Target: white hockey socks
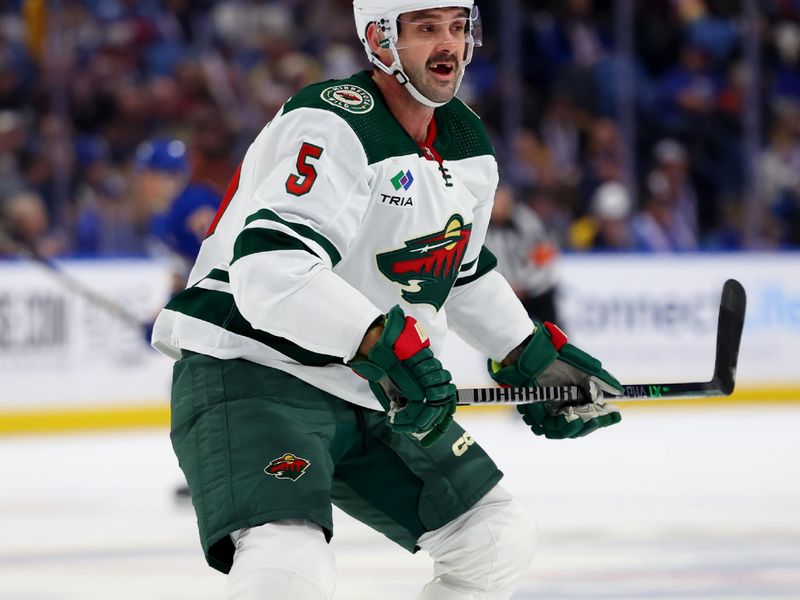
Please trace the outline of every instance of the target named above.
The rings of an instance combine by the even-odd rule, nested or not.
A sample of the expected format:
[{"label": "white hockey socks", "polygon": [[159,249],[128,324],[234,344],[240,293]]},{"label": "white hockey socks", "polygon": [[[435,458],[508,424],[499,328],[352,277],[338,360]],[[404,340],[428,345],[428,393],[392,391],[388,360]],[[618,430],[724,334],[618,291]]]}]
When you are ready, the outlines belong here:
[{"label": "white hockey socks", "polygon": [[319,525],[299,519],[277,521],[256,527],[236,531],[233,537],[236,545],[233,565],[226,582],[226,600],[262,600],[275,599],[308,600],[328,600],[334,595],[336,572],[334,556]]},{"label": "white hockey socks", "polygon": [[422,535],[417,544],[434,558],[434,579],[424,587],[418,600],[507,600],[513,592],[519,579],[531,563],[536,546],[537,536],[535,524],[522,505],[499,486],[495,486],[490,492],[462,516],[439,529]]}]

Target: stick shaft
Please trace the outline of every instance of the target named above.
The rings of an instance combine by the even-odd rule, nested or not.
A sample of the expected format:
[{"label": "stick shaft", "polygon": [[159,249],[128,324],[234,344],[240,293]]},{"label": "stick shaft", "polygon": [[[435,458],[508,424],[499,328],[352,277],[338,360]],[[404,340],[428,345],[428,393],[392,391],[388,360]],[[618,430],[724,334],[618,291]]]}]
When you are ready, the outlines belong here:
[{"label": "stick shaft", "polygon": [[44,268],[66,289],[80,296],[119,320],[133,327],[141,328],[145,325],[143,321],[119,303],[96,291],[75,277],[65,271],[53,261],[40,255],[32,249],[12,239],[0,230],[0,245],[12,250],[17,256],[30,260]]},{"label": "stick shaft", "polygon": [[[458,406],[493,405],[512,405],[542,402],[581,404],[587,400],[579,387],[574,385],[557,386],[494,388],[464,388],[458,390]],[[609,397],[610,402],[625,402],[641,400],[654,401],[688,398],[722,396],[727,395],[714,380],[708,382],[686,383],[649,383],[624,385],[625,392],[619,396]]]},{"label": "stick shaft", "polygon": [[[624,385],[624,394],[609,399],[613,402],[622,402],[638,400],[664,400],[688,398],[728,396],[734,391],[736,370],[746,308],[746,292],[737,280],[726,280],[722,291],[716,338],[716,352],[712,380],[705,382],[649,383]],[[584,404],[588,399],[577,385],[504,388],[471,388],[458,390],[458,405],[510,405],[546,402],[557,404]]]}]

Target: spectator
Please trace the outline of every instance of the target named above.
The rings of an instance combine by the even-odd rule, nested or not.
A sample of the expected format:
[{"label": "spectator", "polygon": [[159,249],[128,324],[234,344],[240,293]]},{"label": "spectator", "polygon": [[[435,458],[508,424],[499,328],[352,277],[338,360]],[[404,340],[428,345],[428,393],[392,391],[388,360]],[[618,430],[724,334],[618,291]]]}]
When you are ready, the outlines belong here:
[{"label": "spectator", "polygon": [[773,86],[773,92],[778,99],[792,101],[800,104],[800,26],[797,22],[783,21],[776,25],[774,34],[778,60],[775,71],[775,76]]},{"label": "spectator", "polygon": [[774,122],[770,129],[767,146],[762,151],[759,163],[759,177],[761,201],[765,207],[772,208],[782,199],[784,195],[800,187],[800,103],[784,102],[779,105]]},{"label": "spectator", "polygon": [[4,206],[2,213],[2,228],[4,236],[11,240],[11,244],[5,244],[0,251],[12,256],[16,253],[15,249],[17,245],[26,251],[45,258],[51,258],[59,255],[65,250],[65,241],[51,231],[51,224],[44,202],[36,193],[29,191],[23,191],[12,196]]},{"label": "spectator", "polygon": [[[608,19],[596,13],[593,0],[569,0],[561,4],[559,18],[542,18],[538,20],[536,33],[539,55],[545,59],[550,76],[555,80],[560,79],[575,91],[583,89],[589,83],[588,70],[604,57],[610,44],[606,26]],[[590,100],[584,95],[579,95],[582,101]]]},{"label": "spectator", "polygon": [[[682,214],[687,225],[694,233],[695,238],[699,235],[699,205],[697,193],[689,175],[688,153],[682,144],[672,139],[663,139],[656,144],[653,150],[653,157],[655,165],[654,173],[663,176],[663,193],[669,197],[669,202],[674,206],[675,210]],[[709,217],[708,222],[713,221]]]},{"label": "spectator", "polygon": [[104,139],[98,136],[83,136],[76,140],[76,157],[81,175],[81,182],[76,192],[77,207],[74,224],[73,254],[80,256],[128,256],[144,254],[144,240],[136,230],[133,208],[124,176],[112,166],[110,153]]},{"label": "spectator", "polygon": [[584,125],[586,120],[586,114],[580,109],[569,95],[565,93],[556,93],[547,105],[542,116],[540,127],[542,142],[550,151],[558,179],[563,184],[572,186],[576,185],[580,178],[580,163],[581,129]]},{"label": "spectator", "polygon": [[721,87],[721,80],[712,66],[711,58],[705,48],[699,42],[685,42],[681,50],[679,64],[665,74],[659,82],[661,117],[668,130],[679,135],[689,135],[691,128],[695,123],[708,120],[712,116],[717,94]]},{"label": "spectator", "polygon": [[587,141],[582,168],[583,180],[580,187],[582,201],[578,209],[580,214],[585,213],[588,208],[588,201],[596,188],[604,183],[614,181],[618,182],[623,180],[623,172],[621,152],[622,142],[618,127],[613,120],[606,118],[593,120],[589,128]]},{"label": "spectator", "polygon": [[[144,245],[147,229],[131,195],[129,166],[137,147],[146,140],[179,138],[190,142],[190,182],[204,181],[219,195],[242,152],[233,134],[248,140],[280,107],[282,101],[310,79],[352,72],[358,55],[351,40],[351,0],[301,2],[124,0],[105,2],[65,2],[57,13],[49,3],[5,3],[0,30],[0,198],[32,189],[44,200],[52,226],[75,237],[66,245],[81,253],[114,255]],[[635,3],[634,101],[639,119],[633,155],[642,157],[664,137],[682,145],[682,158],[672,165],[642,160],[634,179],[655,169],[680,199],[682,218],[703,245],[719,246],[720,235],[731,240],[731,222],[744,191],[741,125],[748,73],[736,20],[742,8],[732,2],[684,1]],[[622,182],[621,139],[613,100],[619,92],[613,3],[578,0],[555,2],[520,3],[520,26],[530,42],[520,44],[520,105],[525,129],[494,138],[509,179],[554,195],[559,205],[539,215],[562,240],[574,219],[597,219],[592,198],[605,183]],[[765,144],[759,163],[762,222],[774,223],[761,241],[741,240],[742,244],[787,243],[795,230],[794,209],[798,128],[785,107],[800,104],[800,31],[796,2],[761,6],[757,27],[761,38]],[[481,101],[485,118],[495,136],[501,127],[508,75],[499,76],[501,11],[484,2],[485,49],[461,89]],[[104,144],[108,152],[101,160],[72,164],[69,149],[90,137]],[[226,155],[211,160],[200,156],[201,137],[209,137]],[[219,119],[228,132],[198,132],[198,120],[213,126],[220,113],[235,121],[233,128]],[[673,174],[684,182],[677,192]],[[59,36],[48,30],[58,21]]]},{"label": "spectator", "polygon": [[800,186],[793,190],[785,192],[775,206],[771,214],[779,220],[779,232],[780,247],[800,248]]},{"label": "spectator", "polygon": [[29,133],[26,126],[26,120],[20,112],[16,111],[5,110],[0,112],[0,197],[6,197],[26,187],[26,182],[21,171],[19,157],[26,144]]},{"label": "spectator", "polygon": [[220,198],[226,189],[229,181],[235,170],[237,161],[233,158],[234,146],[234,132],[229,120],[223,112],[211,104],[206,104],[195,111],[188,119],[190,137],[188,150],[189,184],[202,184],[207,186]]},{"label": "spectator", "polygon": [[656,170],[651,172],[647,179],[647,194],[643,208],[632,219],[631,226],[635,249],[644,252],[679,252],[697,250],[699,246],[696,232],[692,225],[692,215],[688,215],[677,205],[676,196],[671,193],[669,182],[664,174]]},{"label": "spectator", "polygon": [[598,187],[592,197],[589,214],[575,221],[570,228],[570,245],[573,249],[585,251],[622,252],[634,250],[634,242],[630,224],[632,205],[630,195],[625,186],[617,182],[607,182]]}]

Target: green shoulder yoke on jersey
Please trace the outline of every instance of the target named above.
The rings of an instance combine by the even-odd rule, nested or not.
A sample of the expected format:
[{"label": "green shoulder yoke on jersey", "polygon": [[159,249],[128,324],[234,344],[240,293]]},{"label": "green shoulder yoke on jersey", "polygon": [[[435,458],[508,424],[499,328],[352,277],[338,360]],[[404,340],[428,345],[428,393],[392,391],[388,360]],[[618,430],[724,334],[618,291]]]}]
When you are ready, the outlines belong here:
[{"label": "green shoulder yoke on jersey", "polygon": [[494,156],[494,150],[485,128],[479,116],[475,113],[462,101],[457,97],[435,111],[436,135],[433,146],[443,160],[456,161],[486,155]]},{"label": "green shoulder yoke on jersey", "polygon": [[[360,139],[370,165],[397,156],[412,154],[423,155],[420,147],[402,127],[388,109],[379,90],[372,80],[369,71],[362,71],[347,79],[326,81],[306,87],[286,102],[283,109],[283,115],[300,108],[312,108],[326,110],[339,116],[347,123]],[[444,160],[459,160],[475,156],[495,154],[481,120],[462,102],[456,98],[444,106],[436,109],[434,114],[437,130],[434,148]]]}]

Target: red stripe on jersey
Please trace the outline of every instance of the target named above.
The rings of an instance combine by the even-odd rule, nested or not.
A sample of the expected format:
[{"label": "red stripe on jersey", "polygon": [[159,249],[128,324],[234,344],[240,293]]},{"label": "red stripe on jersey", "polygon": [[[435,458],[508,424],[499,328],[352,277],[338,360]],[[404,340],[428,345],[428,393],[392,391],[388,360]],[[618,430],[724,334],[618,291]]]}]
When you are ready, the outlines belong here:
[{"label": "red stripe on jersey", "polygon": [[216,214],[205,236],[207,238],[211,236],[215,232],[217,225],[233,197],[238,189],[240,178],[242,163],[240,163],[229,183],[227,189]]}]

